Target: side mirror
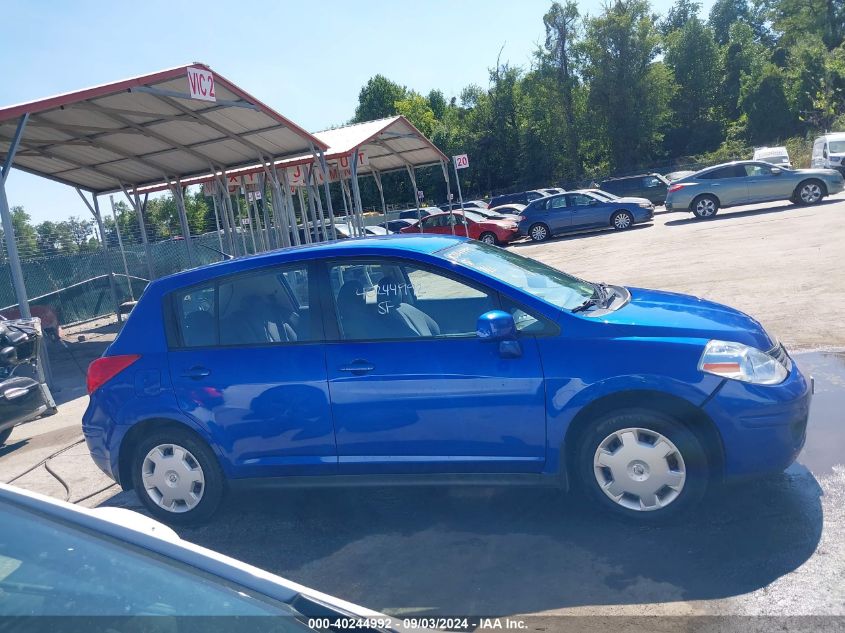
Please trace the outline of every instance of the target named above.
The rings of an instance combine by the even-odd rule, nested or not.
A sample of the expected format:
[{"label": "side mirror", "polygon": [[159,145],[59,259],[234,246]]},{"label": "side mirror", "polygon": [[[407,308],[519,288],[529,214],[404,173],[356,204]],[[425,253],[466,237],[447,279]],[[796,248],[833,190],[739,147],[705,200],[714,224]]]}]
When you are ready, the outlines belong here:
[{"label": "side mirror", "polygon": [[501,310],[492,310],[483,314],[477,319],[476,334],[481,340],[496,342],[515,338],[516,334],[516,327],[512,315]]},{"label": "side mirror", "polygon": [[772,175],[777,176],[778,176],[782,175],[782,171],[781,169],[777,167],[773,167],[771,170]]}]

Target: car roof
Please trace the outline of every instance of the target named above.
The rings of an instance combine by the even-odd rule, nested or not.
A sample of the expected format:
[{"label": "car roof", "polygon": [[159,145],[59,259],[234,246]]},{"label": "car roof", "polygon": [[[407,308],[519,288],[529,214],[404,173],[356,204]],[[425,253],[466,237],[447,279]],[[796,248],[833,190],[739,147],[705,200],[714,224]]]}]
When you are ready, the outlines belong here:
[{"label": "car roof", "polygon": [[624,180],[629,179],[640,178],[648,176],[656,176],[660,174],[652,172],[644,173],[632,175],[615,177],[607,178],[601,182],[607,182]]},{"label": "car roof", "polygon": [[166,292],[170,289],[200,282],[209,277],[228,274],[234,274],[267,265],[280,264],[321,257],[343,256],[348,257],[360,253],[371,253],[373,249],[389,254],[414,253],[429,254],[467,240],[461,237],[431,234],[421,234],[393,235],[357,237],[340,241],[294,246],[219,262],[179,272],[157,279],[150,284]]}]

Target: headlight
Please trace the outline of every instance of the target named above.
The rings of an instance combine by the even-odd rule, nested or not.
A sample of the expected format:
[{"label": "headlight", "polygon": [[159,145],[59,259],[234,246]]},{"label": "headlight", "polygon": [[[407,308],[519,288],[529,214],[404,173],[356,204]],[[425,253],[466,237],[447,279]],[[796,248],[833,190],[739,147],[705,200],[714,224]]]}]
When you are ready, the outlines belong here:
[{"label": "headlight", "polygon": [[648,209],[652,208],[652,204],[650,203],[645,202],[643,203],[638,203],[638,206],[643,208]]},{"label": "headlight", "polygon": [[740,343],[716,340],[711,340],[705,347],[698,365],[700,371],[722,377],[755,384],[772,385],[782,383],[789,373],[785,366],[772,356],[755,348]]}]

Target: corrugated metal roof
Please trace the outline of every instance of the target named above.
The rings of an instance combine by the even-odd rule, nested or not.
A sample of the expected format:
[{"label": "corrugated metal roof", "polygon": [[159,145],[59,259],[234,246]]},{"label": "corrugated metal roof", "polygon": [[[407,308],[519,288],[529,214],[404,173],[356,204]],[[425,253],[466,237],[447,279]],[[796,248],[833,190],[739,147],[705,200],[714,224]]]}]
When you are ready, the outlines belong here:
[{"label": "corrugated metal roof", "polygon": [[197,63],[58,96],[0,109],[0,160],[5,160],[20,116],[30,114],[14,163],[15,168],[97,193],[119,190],[122,185],[132,188],[158,185],[177,179],[190,179],[217,170],[248,167],[260,160],[278,160],[312,153],[312,146],[326,150],[327,145],[218,74],[213,72],[216,101],[191,99],[187,69],[194,68],[212,72],[208,66]]}]

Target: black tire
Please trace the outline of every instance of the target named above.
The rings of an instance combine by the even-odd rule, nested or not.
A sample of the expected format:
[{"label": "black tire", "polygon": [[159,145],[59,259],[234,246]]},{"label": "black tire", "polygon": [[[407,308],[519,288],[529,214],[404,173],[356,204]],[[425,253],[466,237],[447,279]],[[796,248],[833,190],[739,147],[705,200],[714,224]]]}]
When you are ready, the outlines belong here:
[{"label": "black tire", "polygon": [[[652,524],[674,519],[682,515],[697,504],[705,494],[710,476],[710,470],[706,453],[697,437],[685,426],[673,418],[660,412],[641,409],[631,409],[607,413],[596,420],[580,435],[575,458],[577,480],[581,489],[590,500],[605,510],[615,515],[637,523]],[[683,463],[673,454],[666,458],[666,464],[673,463],[678,470],[686,474],[679,493],[665,487],[662,498],[659,491],[655,498],[664,504],[659,508],[648,510],[636,510],[620,504],[643,505],[642,498],[626,493],[616,502],[603,489],[599,481],[600,476],[604,478],[603,484],[612,479],[612,470],[594,466],[594,459],[600,445],[616,431],[633,428],[647,431],[636,437],[644,441],[649,438],[649,432],[661,435],[677,448]],[[628,464],[624,471],[627,479],[621,482],[624,486],[637,487],[633,477],[642,475],[631,470],[637,467],[635,459]],[[650,473],[646,471],[645,481]]]},{"label": "black tire", "polygon": [[612,215],[610,225],[616,230],[627,230],[633,227],[634,223],[634,217],[628,210],[621,210],[616,212]]},{"label": "black tire", "polygon": [[695,198],[691,205],[691,209],[696,218],[701,219],[709,219],[715,216],[719,209],[719,200],[714,196],[709,194],[705,194]]},{"label": "black tire", "polygon": [[551,236],[551,232],[548,226],[543,223],[534,223],[529,229],[528,233],[532,241],[539,242],[546,241]]},{"label": "black tire", "polygon": [[6,429],[1,431],[0,432],[0,446],[3,446],[9,438],[12,432],[14,427],[10,427]]},{"label": "black tire", "polygon": [[798,185],[793,193],[793,199],[796,204],[804,206],[820,203],[827,193],[824,183],[816,179],[809,179],[802,182]]},{"label": "black tire", "polygon": [[497,245],[498,241],[495,234],[491,232],[483,232],[479,237],[479,241],[492,245]]},{"label": "black tire", "polygon": [[[166,427],[155,431],[137,443],[132,460],[131,470],[133,486],[140,500],[155,518],[164,522],[176,525],[196,525],[207,521],[217,510],[224,496],[226,489],[226,480],[216,457],[207,444],[190,431],[172,427]],[[191,454],[202,471],[204,482],[199,503],[191,509],[182,511],[170,511],[158,505],[146,488],[143,478],[144,461],[149,452],[159,445],[175,445],[185,449]]]}]

